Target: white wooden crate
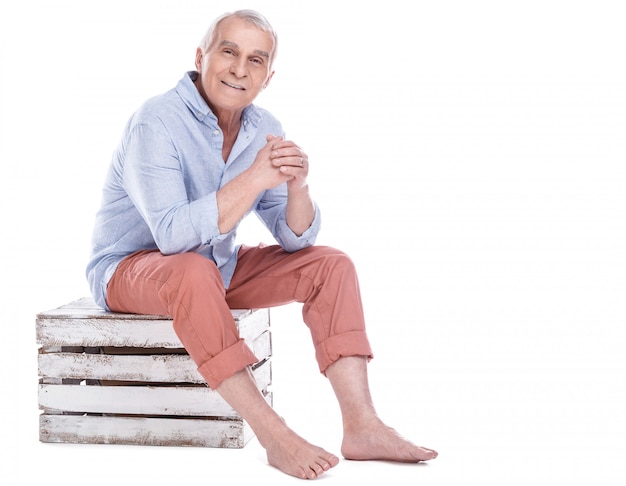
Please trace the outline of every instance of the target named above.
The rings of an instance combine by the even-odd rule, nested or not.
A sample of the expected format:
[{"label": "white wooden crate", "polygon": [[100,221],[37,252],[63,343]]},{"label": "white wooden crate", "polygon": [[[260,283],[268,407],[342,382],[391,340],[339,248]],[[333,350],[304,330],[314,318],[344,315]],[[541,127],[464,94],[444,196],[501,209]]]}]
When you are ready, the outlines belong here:
[{"label": "white wooden crate", "polygon": [[[83,298],[58,308],[36,315],[39,380],[40,440],[46,442],[195,446],[230,448],[242,448],[253,436],[252,431],[239,415],[214,391],[208,387],[175,334],[170,317],[162,316],[112,313],[97,307],[91,298]],[[271,405],[271,342],[269,309],[232,310],[240,334],[260,359],[253,371],[258,385]]]}]

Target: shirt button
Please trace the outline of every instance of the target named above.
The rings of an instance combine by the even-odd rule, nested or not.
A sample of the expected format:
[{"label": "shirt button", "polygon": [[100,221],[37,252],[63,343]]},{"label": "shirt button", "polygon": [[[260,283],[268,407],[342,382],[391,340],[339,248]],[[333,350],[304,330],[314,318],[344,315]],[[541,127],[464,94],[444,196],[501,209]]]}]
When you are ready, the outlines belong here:
[{"label": "shirt button", "polygon": [[218,131],[217,129],[213,132],[215,136],[219,135],[219,129]]}]

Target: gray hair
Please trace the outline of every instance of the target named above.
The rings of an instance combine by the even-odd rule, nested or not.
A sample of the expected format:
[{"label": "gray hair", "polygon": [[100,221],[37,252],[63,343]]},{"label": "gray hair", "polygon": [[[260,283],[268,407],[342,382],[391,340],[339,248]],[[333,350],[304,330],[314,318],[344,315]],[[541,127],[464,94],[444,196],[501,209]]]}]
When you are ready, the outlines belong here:
[{"label": "gray hair", "polygon": [[202,39],[199,46],[203,53],[213,46],[212,45],[215,40],[216,30],[221,21],[227,18],[234,17],[240,18],[257,27],[261,30],[272,35],[274,43],[269,62],[270,68],[276,57],[278,42],[278,37],[272,26],[264,16],[253,10],[245,9],[225,13],[215,19],[211,24]]}]

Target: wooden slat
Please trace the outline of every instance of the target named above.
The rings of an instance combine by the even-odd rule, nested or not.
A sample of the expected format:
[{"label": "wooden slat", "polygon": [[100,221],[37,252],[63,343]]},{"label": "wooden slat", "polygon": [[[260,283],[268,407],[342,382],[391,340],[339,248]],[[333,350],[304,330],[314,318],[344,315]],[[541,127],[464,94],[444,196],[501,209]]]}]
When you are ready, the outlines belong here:
[{"label": "wooden slat", "polygon": [[39,438],[43,442],[97,444],[116,444],[166,446],[190,446],[224,448],[243,448],[254,435],[247,423],[241,419],[227,420],[213,420],[209,419],[122,417],[55,415],[41,414]]},{"label": "wooden slat", "polygon": [[[36,321],[36,333],[37,343],[41,346],[85,346],[94,347],[101,346],[182,348],[182,344],[174,332],[171,318],[162,316],[111,313],[100,309],[88,299],[81,300],[53,310],[38,314]],[[242,338],[250,340],[259,335],[269,327],[269,309],[257,309],[253,310],[233,310],[232,312]]]},{"label": "wooden slat", "polygon": [[[226,403],[218,393],[205,386],[116,386],[43,384],[39,384],[39,408],[69,412],[147,415],[238,417],[237,413]],[[259,389],[266,390],[271,383],[271,361],[267,360],[253,371]]]},{"label": "wooden slat", "polygon": [[89,346],[148,347],[179,348],[183,346],[178,339],[169,320],[135,321],[121,321],[108,320],[104,323],[90,319],[48,319],[37,321],[37,343],[41,346]]},{"label": "wooden slat", "polygon": [[[68,353],[40,353],[38,357],[39,376],[44,377],[46,382],[51,378],[137,381],[142,382],[195,383],[206,383],[197,370],[197,366],[187,354],[152,354],[146,355],[124,354],[102,354]],[[271,355],[271,347],[270,332],[266,331],[251,342],[252,350],[259,360],[263,360]],[[116,348],[122,353],[125,348]]]}]

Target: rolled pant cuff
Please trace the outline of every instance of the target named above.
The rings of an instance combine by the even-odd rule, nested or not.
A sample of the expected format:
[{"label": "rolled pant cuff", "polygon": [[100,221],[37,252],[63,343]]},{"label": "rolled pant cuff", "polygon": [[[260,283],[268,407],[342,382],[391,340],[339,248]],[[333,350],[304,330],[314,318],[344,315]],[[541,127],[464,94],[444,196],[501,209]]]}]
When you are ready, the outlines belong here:
[{"label": "rolled pant cuff", "polygon": [[367,357],[368,361],[374,357],[368,340],[367,335],[364,331],[352,331],[333,336],[316,345],[316,357],[321,374],[325,374],[326,369],[333,363],[342,357],[355,356],[363,356]]},{"label": "rolled pant cuff", "polygon": [[242,338],[240,340],[211,358],[198,367],[198,371],[206,381],[210,388],[215,390],[222,381],[232,376],[237,372],[245,368],[258,362],[258,360]]}]

